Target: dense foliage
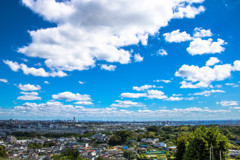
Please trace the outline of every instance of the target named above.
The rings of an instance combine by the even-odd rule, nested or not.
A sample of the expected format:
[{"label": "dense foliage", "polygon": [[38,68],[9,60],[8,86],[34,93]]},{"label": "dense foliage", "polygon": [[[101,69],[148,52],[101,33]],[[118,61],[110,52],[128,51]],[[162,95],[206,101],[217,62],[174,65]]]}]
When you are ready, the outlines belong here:
[{"label": "dense foliage", "polygon": [[53,142],[47,142],[42,144],[38,143],[29,143],[28,146],[29,149],[34,149],[47,148],[53,146],[54,146],[57,144]]},{"label": "dense foliage", "polygon": [[0,145],[0,158],[7,158],[7,153],[5,147]]},{"label": "dense foliage", "polygon": [[62,151],[60,155],[55,155],[51,157],[53,160],[89,160],[86,158],[84,158],[80,156],[78,150],[76,149],[70,149],[72,148]]},{"label": "dense foliage", "polygon": [[209,128],[207,128],[203,126],[192,132],[188,135],[184,134],[179,135],[176,141],[177,148],[176,157],[177,160],[196,160],[215,159],[222,159],[222,160],[226,159],[228,151],[229,143],[229,142],[228,138],[221,133],[220,132],[218,128],[213,126]]}]

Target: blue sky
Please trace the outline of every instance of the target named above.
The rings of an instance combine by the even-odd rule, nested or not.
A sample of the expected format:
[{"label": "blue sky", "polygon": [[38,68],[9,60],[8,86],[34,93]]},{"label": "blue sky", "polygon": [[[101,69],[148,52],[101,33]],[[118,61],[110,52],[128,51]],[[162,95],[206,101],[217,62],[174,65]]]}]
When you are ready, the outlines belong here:
[{"label": "blue sky", "polygon": [[239,42],[240,32],[240,0],[184,0],[152,1],[142,0],[138,3],[133,0],[126,1],[122,0],[117,1],[95,0],[84,1],[80,0],[61,1],[49,0],[23,0],[9,1],[5,0],[0,2],[1,13],[0,38],[1,45],[0,50],[0,88],[0,114],[1,119],[66,119],[75,117],[80,120],[171,120],[228,119],[238,119],[240,112],[239,100],[240,70]]}]

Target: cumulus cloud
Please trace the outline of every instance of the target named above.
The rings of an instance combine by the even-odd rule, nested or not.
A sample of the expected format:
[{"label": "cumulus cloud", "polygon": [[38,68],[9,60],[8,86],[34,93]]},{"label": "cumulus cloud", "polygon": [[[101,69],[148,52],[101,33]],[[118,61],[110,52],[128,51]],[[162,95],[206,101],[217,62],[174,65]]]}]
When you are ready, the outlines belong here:
[{"label": "cumulus cloud", "polygon": [[192,97],[177,97],[179,96],[172,94],[174,95],[166,99],[168,101],[175,101],[188,100],[193,100],[196,98]]},{"label": "cumulus cloud", "polygon": [[206,66],[212,66],[220,62],[220,60],[219,59],[215,57],[211,57],[206,63]]},{"label": "cumulus cloud", "polygon": [[136,87],[138,86],[133,86],[133,90],[139,91],[143,91],[151,88],[156,88],[156,86],[154,85],[142,85],[144,86]]},{"label": "cumulus cloud", "polygon": [[207,66],[200,67],[192,65],[191,66],[187,65],[184,64],[175,74],[176,77],[180,77],[184,79],[181,83],[182,84],[181,88],[202,88],[211,86],[211,82],[216,81],[222,81],[230,77],[232,71],[239,71],[237,70],[236,69],[236,62],[238,61],[235,61],[233,67],[231,64],[215,65],[213,67]]},{"label": "cumulus cloud", "polygon": [[199,37],[197,38],[206,37],[211,37],[213,35],[210,29],[206,30],[202,28],[198,28],[198,27],[194,29],[194,33],[195,32],[193,36],[194,37]]},{"label": "cumulus cloud", "polygon": [[187,33],[184,31],[185,32],[180,32],[180,30],[178,29],[169,33],[164,33],[163,36],[164,36],[166,41],[169,42],[174,42],[178,43],[186,41],[192,40],[192,39],[191,35]]},{"label": "cumulus cloud", "polygon": [[44,84],[51,84],[47,81],[44,81]]},{"label": "cumulus cloud", "polygon": [[8,65],[11,69],[12,70],[16,72],[20,69],[20,65],[16,62],[14,62],[7,60],[3,60],[4,63]]},{"label": "cumulus cloud", "polygon": [[169,101],[178,101],[183,100],[183,97],[174,97],[172,96],[167,99]]},{"label": "cumulus cloud", "polygon": [[[191,5],[185,5],[183,2],[182,5],[176,8],[176,12],[178,13],[175,13],[175,17],[180,18],[186,17],[189,18],[194,18],[195,16],[196,15],[200,13],[205,11],[205,8],[202,6],[197,7],[199,8],[193,7],[189,6]],[[201,3],[205,0],[200,1],[200,0],[198,1],[189,1],[193,3],[195,2],[198,3]]]},{"label": "cumulus cloud", "polygon": [[134,57],[135,62],[139,62],[143,61],[143,57],[139,54],[135,54]]},{"label": "cumulus cloud", "polygon": [[117,103],[114,103],[110,106],[115,107],[120,107],[124,108],[135,107],[144,107],[145,105],[139,102],[135,102],[128,100],[120,101],[122,100],[116,100],[115,102]]},{"label": "cumulus cloud", "polygon": [[81,84],[81,85],[85,83],[86,82],[80,81],[79,80],[79,84]]},{"label": "cumulus cloud", "polygon": [[25,85],[19,84],[18,87],[20,90],[27,91],[34,91],[41,90],[41,86],[38,85],[26,84]]},{"label": "cumulus cloud", "polygon": [[16,63],[18,62],[14,62],[7,60],[2,61],[9,66],[12,70],[16,72],[20,70],[22,70],[25,75],[30,75],[44,77],[63,77],[68,75],[62,71],[57,71],[47,72],[42,68],[38,68],[38,69],[33,67],[29,67],[25,64],[21,63],[21,64]]},{"label": "cumulus cloud", "polygon": [[169,54],[165,51],[167,50],[161,49],[160,48],[157,52],[157,55],[165,56]]},{"label": "cumulus cloud", "polygon": [[240,60],[236,60],[235,62],[234,60],[233,70],[236,71],[240,71]]},{"label": "cumulus cloud", "polygon": [[7,83],[8,83],[8,80],[6,79],[0,79],[0,82]]},{"label": "cumulus cloud", "polygon": [[[164,93],[164,92],[157,90],[147,90],[146,93],[132,93],[126,92],[128,93],[122,93],[121,96],[123,98],[138,98],[145,97],[151,99],[166,99],[167,97]],[[145,90],[144,87],[146,88],[146,86],[145,86],[141,88],[134,88],[136,89]]]},{"label": "cumulus cloud", "polygon": [[138,98],[144,97],[148,96],[144,93],[132,93],[126,92],[128,93],[122,93],[121,96],[123,98]]},{"label": "cumulus cloud", "polygon": [[226,86],[239,87],[239,85],[234,83],[225,83]]},{"label": "cumulus cloud", "polygon": [[154,80],[154,82],[158,82],[171,83],[171,80]]},{"label": "cumulus cloud", "polygon": [[208,90],[201,92],[192,94],[194,95],[198,95],[209,96],[214,93],[225,93],[225,91],[221,90]]},{"label": "cumulus cloud", "polygon": [[199,82],[195,84],[194,84],[191,82],[183,81],[179,83],[181,84],[180,88],[204,88],[209,87],[209,83],[207,82]]},{"label": "cumulus cloud", "polygon": [[87,94],[82,95],[78,93],[75,94],[71,92],[65,91],[67,92],[64,92],[52,95],[52,98],[56,100],[60,100],[73,101],[91,101],[90,95],[85,95]]},{"label": "cumulus cloud", "polygon": [[[126,118],[133,120],[142,120],[142,116],[147,120],[151,120],[158,119],[159,117],[167,119],[172,116],[177,118],[188,117],[189,119],[193,119],[197,117],[200,117],[208,119],[214,119],[217,117],[215,116],[222,117],[230,114],[230,110],[212,110],[207,108],[191,107],[182,108],[166,109],[166,108],[155,110],[149,110],[141,108],[135,111],[131,110],[117,109],[121,107],[117,106],[102,108],[87,108],[82,106],[66,105],[60,102],[54,101],[49,101],[51,102],[36,104],[38,103],[25,103],[21,106],[17,106],[13,109],[0,109],[0,113],[1,117],[8,117],[11,115],[15,117],[22,117],[26,118],[26,117],[30,118],[35,117],[35,118],[43,119],[57,117],[61,118],[72,117],[76,117],[88,119],[102,119],[108,120],[113,119],[126,120]],[[130,105],[138,105],[135,107],[140,107],[139,104],[128,102],[121,101],[117,101],[114,104],[124,103]]]},{"label": "cumulus cloud", "polygon": [[149,90],[147,91],[148,95],[147,97],[151,99],[155,99],[153,98],[160,99],[166,99],[167,97],[164,93],[164,92],[157,90]]},{"label": "cumulus cloud", "polygon": [[79,102],[75,102],[74,104],[81,105],[92,105],[93,103],[89,101],[77,101]]},{"label": "cumulus cloud", "polygon": [[194,55],[211,54],[220,53],[224,51],[226,49],[223,46],[225,43],[226,45],[225,41],[219,38],[216,42],[213,42],[213,39],[209,38],[208,40],[204,40],[200,38],[198,38],[194,39],[191,43],[190,41],[190,45],[187,49],[188,53],[194,56]]},{"label": "cumulus cloud", "polygon": [[41,97],[39,97],[37,92],[19,92],[24,95],[18,97],[17,99],[22,100],[41,100]]},{"label": "cumulus cloud", "polygon": [[228,106],[237,106],[238,105],[238,101],[220,101],[222,102],[217,102],[217,104],[219,104],[225,107]]},{"label": "cumulus cloud", "polygon": [[115,65],[110,65],[102,64],[101,67],[102,70],[113,71],[115,71],[116,67]]},{"label": "cumulus cloud", "polygon": [[161,27],[167,26],[168,22],[174,18],[193,18],[198,14],[205,10],[203,6],[193,3],[201,3],[204,1],[182,0],[154,1],[142,0],[138,1],[132,0],[127,1],[123,0],[114,1],[110,0],[95,0],[81,1],[73,0],[69,1],[41,0],[22,0],[23,5],[29,8],[34,12],[41,16],[46,20],[56,24],[56,27],[34,30],[36,31],[29,31],[32,41],[29,45],[18,49],[18,52],[22,53],[27,56],[40,58],[45,60],[45,65],[51,69],[55,69],[61,71],[86,70],[96,66],[97,61],[105,61],[109,63],[116,62],[123,64],[130,63],[131,53],[127,50],[122,49],[123,46],[134,45],[140,43],[147,45],[148,36],[157,33]]}]

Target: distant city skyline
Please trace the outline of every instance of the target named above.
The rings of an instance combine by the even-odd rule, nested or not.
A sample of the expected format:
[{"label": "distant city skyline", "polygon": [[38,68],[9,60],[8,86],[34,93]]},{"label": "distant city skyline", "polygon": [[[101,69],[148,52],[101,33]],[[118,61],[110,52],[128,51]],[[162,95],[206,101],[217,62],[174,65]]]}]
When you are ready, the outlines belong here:
[{"label": "distant city skyline", "polygon": [[76,120],[137,121],[185,120],[227,120],[240,118],[240,56],[239,52],[240,22],[240,2],[236,0],[170,0],[166,1],[162,0],[154,1],[143,0],[137,1],[131,0],[127,1],[95,0],[84,1],[80,0],[26,0],[10,1],[4,0],[0,2],[1,13],[0,40],[1,44],[0,49],[0,120],[14,119],[25,120],[47,120],[76,118]]}]

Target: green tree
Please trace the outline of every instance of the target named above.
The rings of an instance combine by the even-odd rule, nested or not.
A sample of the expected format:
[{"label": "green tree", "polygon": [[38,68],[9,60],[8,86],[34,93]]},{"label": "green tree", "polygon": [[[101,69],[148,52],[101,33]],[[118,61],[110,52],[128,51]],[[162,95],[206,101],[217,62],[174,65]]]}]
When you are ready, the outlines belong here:
[{"label": "green tree", "polygon": [[0,158],[7,158],[8,157],[7,154],[5,147],[0,145]]},{"label": "green tree", "polygon": [[130,159],[128,160],[134,159],[135,156],[134,156],[133,152],[129,151],[124,151],[123,156],[128,159]]},{"label": "green tree", "polygon": [[43,147],[41,144],[37,143],[30,143],[29,145],[28,143],[28,148],[31,149],[39,149]]},{"label": "green tree", "polygon": [[109,142],[110,145],[120,145],[122,141],[121,137],[117,135],[114,135],[110,137]]},{"label": "green tree", "polygon": [[104,157],[100,156],[95,159],[97,160],[103,160],[103,158]]},{"label": "green tree", "polygon": [[206,128],[204,125],[193,132],[189,137],[189,143],[184,154],[184,159],[187,160],[203,160],[210,159],[211,155],[211,159],[214,160],[218,160],[220,159],[225,160],[227,155],[229,144],[227,137],[220,133],[218,127],[211,126],[210,128]]},{"label": "green tree", "polygon": [[149,157],[145,156],[147,155],[143,153],[141,154],[140,155],[139,159],[144,160],[145,160]]},{"label": "green tree", "polygon": [[177,137],[177,138],[175,142],[177,147],[176,156],[176,160],[182,160],[184,156],[184,154],[188,145],[189,142],[188,141],[189,139],[187,134],[185,133],[182,134]]},{"label": "green tree", "polygon": [[156,126],[151,126],[147,127],[147,130],[150,131],[154,132],[158,132],[159,128]]},{"label": "green tree", "polygon": [[66,150],[62,152],[61,151],[61,156],[64,157],[65,156],[69,157],[73,160],[74,160],[78,159],[79,155],[79,151],[76,149],[70,149],[72,148]]}]

